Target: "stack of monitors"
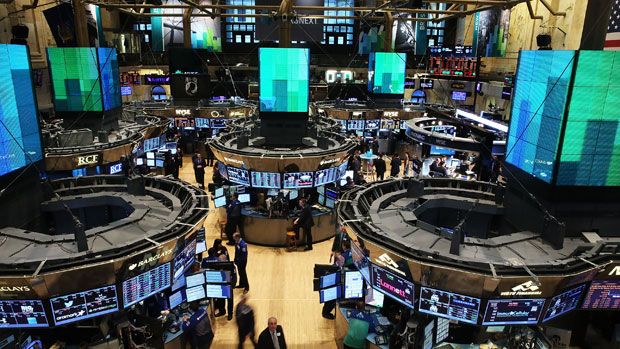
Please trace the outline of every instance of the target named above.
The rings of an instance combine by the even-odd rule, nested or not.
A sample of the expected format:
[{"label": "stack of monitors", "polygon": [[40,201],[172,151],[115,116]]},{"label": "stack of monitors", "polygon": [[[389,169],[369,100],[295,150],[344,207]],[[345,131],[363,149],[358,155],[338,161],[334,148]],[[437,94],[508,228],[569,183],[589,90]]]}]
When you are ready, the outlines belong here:
[{"label": "stack of monitors", "polygon": [[0,176],[24,167],[33,162],[39,161],[43,159],[36,100],[31,75],[31,69],[27,46],[0,44],[0,71],[0,88],[2,95],[0,102],[0,120],[3,125],[0,129]]},{"label": "stack of monitors", "polygon": [[[333,183],[344,177],[346,173],[347,164],[343,162],[340,166],[319,170],[315,172],[293,172],[283,173],[271,172],[251,171],[221,164],[218,165],[218,169],[230,182],[241,185],[250,187],[270,189],[294,189],[309,188],[314,186],[318,187],[326,184]],[[225,198],[221,200],[221,204],[225,206]],[[216,200],[223,196],[215,195]],[[215,207],[220,207],[217,201]]]},{"label": "stack of monitors", "polygon": [[294,112],[307,113],[309,104],[309,73],[310,53],[308,48],[259,48],[259,55],[260,69],[259,90],[260,112]]},{"label": "stack of monitors", "polygon": [[368,90],[376,95],[392,96],[402,96],[404,93],[404,89],[406,70],[406,62],[407,58],[406,53],[384,52],[375,52],[369,54]]},{"label": "stack of monitors", "polygon": [[359,299],[364,297],[364,279],[359,271],[344,271],[344,274],[340,271],[329,273],[318,278],[319,294],[320,303],[323,303],[340,299]]}]

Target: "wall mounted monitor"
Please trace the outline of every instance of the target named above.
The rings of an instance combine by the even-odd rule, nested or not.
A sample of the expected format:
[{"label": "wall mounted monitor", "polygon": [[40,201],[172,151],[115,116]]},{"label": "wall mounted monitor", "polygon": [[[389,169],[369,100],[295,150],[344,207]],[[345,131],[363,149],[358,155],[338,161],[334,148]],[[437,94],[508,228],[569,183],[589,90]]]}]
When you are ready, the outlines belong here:
[{"label": "wall mounted monitor", "polygon": [[203,299],[206,297],[205,289],[204,285],[199,285],[194,287],[188,288],[185,291],[186,300],[187,302],[191,302]]},{"label": "wall mounted monitor", "polygon": [[57,297],[51,298],[50,301],[54,322],[57,326],[86,319],[118,311],[119,305],[115,285],[111,285],[104,287]]},{"label": "wall mounted monitor", "polygon": [[545,299],[498,299],[494,300],[489,300],[487,306],[482,325],[486,326],[505,325],[532,325],[537,324],[544,307]]},{"label": "wall mounted monitor", "polygon": [[368,90],[376,95],[404,95],[405,83],[406,65],[407,57],[406,53],[382,52],[372,52],[369,56],[368,84]]},{"label": "wall mounted monitor", "polygon": [[168,262],[127,280],[123,281],[122,285],[124,306],[126,308],[140,301],[149,297],[162,290],[171,286],[171,263]]},{"label": "wall mounted monitor", "polygon": [[309,100],[309,75],[310,53],[309,49],[305,48],[259,48],[259,99],[260,105],[259,110],[262,112],[299,112],[304,113],[308,112]]},{"label": "wall mounted monitor", "polygon": [[284,173],[283,184],[284,189],[290,189],[307,188],[312,187],[313,183],[313,172],[295,172],[293,173]]},{"label": "wall mounted monitor", "polygon": [[44,307],[42,301],[38,300],[0,300],[0,329],[7,328],[24,328],[45,327],[49,326]]},{"label": "wall mounted monitor", "polygon": [[350,130],[356,130],[363,131],[365,127],[365,120],[361,119],[353,119],[351,120],[347,120],[347,129]]},{"label": "wall mounted monitor", "polygon": [[189,288],[204,284],[205,282],[205,277],[204,272],[201,272],[193,274],[189,275],[186,275],[186,287]]},{"label": "wall mounted monitor", "polygon": [[432,145],[431,146],[430,151],[430,155],[436,155],[451,156],[455,154],[455,151],[452,149],[440,147]]},{"label": "wall mounted monitor", "polygon": [[371,263],[371,285],[376,289],[380,291],[389,297],[406,306],[413,308],[414,306],[414,284],[405,278],[383,268]]},{"label": "wall mounted monitor", "polygon": [[582,309],[620,310],[620,282],[617,280],[593,280],[591,283],[582,305]]},{"label": "wall mounted monitor", "polygon": [[171,291],[173,291],[173,292],[181,288],[187,287],[186,286],[186,279],[184,275],[180,275],[182,276],[175,280],[173,284],[172,283]]},{"label": "wall mounted monitor", "polygon": [[338,179],[340,179],[344,177],[348,167],[348,162],[344,162],[338,166]]},{"label": "wall mounted monitor", "polygon": [[212,270],[207,270],[206,272],[205,270],[206,282],[207,284],[216,283],[229,283],[231,280],[231,275],[230,271]]},{"label": "wall mounted monitor", "polygon": [[420,312],[452,319],[472,324],[477,324],[479,311],[481,300],[477,298],[426,287],[421,287],[420,295],[419,308]]},{"label": "wall mounted monitor", "polygon": [[346,271],[344,281],[344,293],[343,297],[346,299],[355,299],[364,297],[364,281],[362,276],[359,271]]},{"label": "wall mounted monitor", "polygon": [[227,202],[226,196],[222,196],[214,199],[214,204],[215,208],[223,207],[226,206]]},{"label": "wall mounted monitor", "polygon": [[585,285],[581,285],[579,286],[563,292],[553,297],[550,301],[544,316],[543,322],[550,320],[566,313],[578,307],[578,305],[584,290],[585,290]]},{"label": "wall mounted monitor", "polygon": [[341,281],[341,273],[339,272],[334,272],[336,273],[332,273],[320,276],[319,281],[319,287],[322,288],[332,287],[336,285],[339,285]]},{"label": "wall mounted monitor", "polygon": [[227,298],[225,299],[231,298],[231,287],[230,285],[220,284],[207,284],[206,287],[206,291],[207,297],[212,298]]},{"label": "wall mounted monitor", "polygon": [[198,128],[210,128],[210,124],[209,119],[205,118],[195,118],[195,126]]},{"label": "wall mounted monitor", "polygon": [[467,98],[467,93],[464,91],[452,91],[451,95],[451,99],[455,101],[465,101]]},{"label": "wall mounted monitor", "polygon": [[169,305],[170,309],[174,309],[175,308],[181,304],[186,300],[184,290],[180,290],[170,295],[169,300]]},{"label": "wall mounted monitor", "polygon": [[228,166],[227,168],[228,176],[228,180],[231,182],[242,185],[249,186],[250,186],[250,182],[249,173],[247,170]]},{"label": "wall mounted monitor", "polygon": [[248,193],[243,193],[245,194],[240,194],[238,195],[238,199],[240,202],[241,203],[249,203],[250,201],[250,194]]},{"label": "wall mounted monitor", "polygon": [[322,289],[319,291],[320,299],[320,303],[322,303],[335,300],[342,298],[342,290],[340,286],[329,287],[331,288]]},{"label": "wall mounted monitor", "polygon": [[380,128],[380,119],[376,119],[372,120],[366,120],[365,123],[365,129],[368,130],[376,130]]},{"label": "wall mounted monitor", "polygon": [[334,182],[337,180],[338,169],[337,167],[327,168],[329,169],[320,170],[315,172],[314,181],[314,185],[317,186],[322,186],[326,184]]},{"label": "wall mounted monitor", "polygon": [[216,129],[221,129],[226,128],[227,124],[226,121],[227,120],[222,118],[218,118],[216,119],[210,119],[210,122],[211,128]]},{"label": "wall mounted monitor", "polygon": [[173,261],[174,265],[173,270],[173,281],[177,279],[182,276],[185,271],[191,267],[195,260],[196,248],[196,239],[194,238],[190,240],[185,240],[185,245],[175,256]]},{"label": "wall mounted monitor", "polygon": [[252,187],[258,188],[277,189],[281,189],[281,174],[273,172],[266,172],[252,171],[250,176],[251,182]]},{"label": "wall mounted monitor", "polygon": [[132,86],[121,86],[120,88],[121,96],[128,96],[132,95],[133,91]]}]

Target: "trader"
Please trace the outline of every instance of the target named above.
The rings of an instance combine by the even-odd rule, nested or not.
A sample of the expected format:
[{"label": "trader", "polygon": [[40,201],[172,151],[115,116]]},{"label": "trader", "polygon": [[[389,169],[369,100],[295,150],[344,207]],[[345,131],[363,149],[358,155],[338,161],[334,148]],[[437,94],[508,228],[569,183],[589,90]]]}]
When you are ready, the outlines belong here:
[{"label": "trader", "polygon": [[380,154],[378,159],[374,159],[374,165],[377,177],[377,180],[384,180],[384,175],[386,171],[386,163],[384,159],[383,158],[383,154]]},{"label": "trader", "polygon": [[268,320],[268,327],[264,330],[263,330],[259,336],[258,342],[257,349],[286,349],[287,347],[283,331],[282,326],[278,325],[276,317],[270,317]]},{"label": "trader", "polygon": [[233,237],[236,243],[235,248],[235,253],[234,262],[237,267],[239,276],[239,285],[234,288],[243,288],[246,294],[249,290],[249,284],[246,271],[248,255],[247,244],[241,237],[240,233],[234,233]]},{"label": "trader", "polygon": [[196,181],[200,188],[203,189],[205,188],[204,183],[204,178],[206,163],[201,154],[197,153],[193,159],[193,165],[195,176]]},{"label": "trader", "polygon": [[191,302],[189,308],[194,312],[191,316],[187,314],[183,315],[182,330],[189,334],[191,346],[192,349],[209,349],[214,337],[209,318],[208,313],[205,308],[199,306],[198,302]]},{"label": "trader", "polygon": [[313,243],[312,239],[311,230],[312,226],[314,226],[314,222],[312,216],[312,208],[307,202],[307,198],[302,198],[299,200],[299,204],[302,209],[298,218],[294,222],[294,229],[296,236],[299,236],[299,229],[303,228],[304,235],[306,240],[306,246],[305,251],[313,249],[312,245]]},{"label": "trader", "polygon": [[242,222],[241,209],[241,203],[238,199],[237,193],[232,193],[231,200],[226,209],[227,215],[227,220],[225,229],[228,239],[227,245],[234,245],[233,239],[232,237],[237,229],[241,235],[242,239],[245,236]]}]

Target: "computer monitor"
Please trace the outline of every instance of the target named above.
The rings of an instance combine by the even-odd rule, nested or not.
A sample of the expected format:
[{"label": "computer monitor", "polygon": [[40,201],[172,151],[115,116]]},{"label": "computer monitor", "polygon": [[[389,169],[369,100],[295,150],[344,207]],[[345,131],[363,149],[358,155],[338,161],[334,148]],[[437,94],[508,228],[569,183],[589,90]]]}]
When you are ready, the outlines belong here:
[{"label": "computer monitor", "polygon": [[169,297],[169,305],[170,309],[174,309],[185,301],[185,297],[183,289],[179,291],[174,293]]},{"label": "computer monitor", "polygon": [[187,288],[191,288],[205,283],[205,279],[204,272],[200,272],[195,274],[189,275],[186,276],[186,284]]},{"label": "computer monitor", "polygon": [[155,167],[155,160],[153,159],[147,159],[146,164],[149,167]]},{"label": "computer monitor", "polygon": [[224,196],[224,188],[220,187],[215,189],[215,193],[214,194],[216,198]]},{"label": "computer monitor", "polygon": [[206,280],[207,284],[215,283],[219,284],[220,283],[229,283],[231,280],[231,275],[230,271],[216,270],[208,270],[205,272]]},{"label": "computer monitor", "polygon": [[325,206],[329,208],[334,208],[335,206],[335,200],[331,198],[327,197],[326,196],[325,202]]},{"label": "computer monitor", "polygon": [[238,200],[242,203],[249,203],[250,201],[250,194],[248,193],[244,193],[246,194],[242,194],[238,195]]},{"label": "computer monitor", "polygon": [[153,152],[147,152],[146,154],[146,158],[149,159],[155,159],[155,153]]},{"label": "computer monitor", "polygon": [[307,188],[313,186],[313,172],[296,172],[294,173],[284,173],[284,177],[283,184],[284,189],[290,189]]},{"label": "computer monitor", "polygon": [[324,195],[325,193],[325,186],[318,186],[317,188],[316,186],[317,192],[320,195]]},{"label": "computer monitor", "polygon": [[383,307],[384,299],[384,294],[381,292],[375,289],[368,285],[365,300],[365,304],[368,305],[376,307]]},{"label": "computer monitor", "polygon": [[362,276],[359,271],[345,271],[344,294],[344,298],[349,299],[362,298],[363,296],[364,281]]},{"label": "computer monitor", "polygon": [[116,285],[110,285],[99,288],[52,298],[50,299],[50,303],[54,321],[56,325],[61,325],[95,317],[115,312],[119,310],[119,303],[116,291]]},{"label": "computer monitor", "polygon": [[204,299],[206,296],[205,289],[203,285],[199,285],[194,287],[188,288],[185,291],[187,302],[192,302],[197,300]]},{"label": "computer monitor", "polygon": [[340,286],[336,286],[324,289],[323,289],[319,291],[320,295],[320,303],[324,303],[328,301],[331,301],[339,299],[342,297],[342,290]]},{"label": "computer monitor", "polygon": [[137,166],[141,166],[144,165],[144,158],[136,158],[136,164]]},{"label": "computer monitor", "polygon": [[169,262],[163,264],[122,282],[122,289],[124,308],[127,308],[136,303],[151,296],[160,291],[171,286],[171,263]]},{"label": "computer monitor", "polygon": [[332,287],[340,284],[340,272],[334,272],[336,273],[332,273],[324,275],[319,278],[319,284],[320,288],[323,288]]},{"label": "computer monitor", "polygon": [[289,200],[294,200],[298,198],[298,194],[299,196],[298,190],[290,190],[289,195]]},{"label": "computer monitor", "polygon": [[172,286],[171,291],[175,291],[186,286],[186,279],[184,275],[181,275],[176,281],[175,280]]},{"label": "computer monitor", "polygon": [[212,298],[231,298],[231,287],[230,285],[220,284],[208,284],[206,285],[207,291],[207,297]]},{"label": "computer monitor", "polygon": [[214,202],[214,206],[217,208],[221,207],[226,206],[227,201],[225,196],[223,196],[215,198]]},{"label": "computer monitor", "polygon": [[162,159],[156,159],[156,167],[161,168],[165,167],[164,166],[164,160]]}]

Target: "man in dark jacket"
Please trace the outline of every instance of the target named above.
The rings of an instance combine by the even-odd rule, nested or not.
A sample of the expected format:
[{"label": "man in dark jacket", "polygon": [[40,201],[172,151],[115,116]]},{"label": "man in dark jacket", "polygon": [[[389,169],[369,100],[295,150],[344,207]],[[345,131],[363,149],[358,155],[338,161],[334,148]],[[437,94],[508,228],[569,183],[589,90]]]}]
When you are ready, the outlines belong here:
[{"label": "man in dark jacket", "polygon": [[311,232],[311,229],[314,224],[312,216],[312,208],[307,202],[307,198],[302,198],[299,200],[299,204],[302,209],[298,218],[294,222],[294,230],[297,236],[299,236],[299,229],[303,228],[304,235],[306,240],[306,246],[305,251],[313,249],[312,244],[313,244]]},{"label": "man in dark jacket", "polygon": [[277,324],[277,319],[274,317],[270,317],[268,320],[268,327],[264,330],[263,330],[259,336],[258,342],[257,349],[286,349],[287,347],[282,327]]},{"label": "man in dark jacket", "polygon": [[401,160],[398,154],[395,154],[392,159],[391,162],[391,169],[390,176],[395,177],[397,177],[400,172]]},{"label": "man in dark jacket", "polygon": [[194,159],[193,157],[193,167],[194,169],[196,182],[198,183],[200,188],[203,189],[205,188],[204,183],[204,178],[206,163],[201,154],[197,153],[195,157]]},{"label": "man in dark jacket", "polygon": [[234,262],[237,267],[239,275],[239,285],[234,288],[243,288],[246,294],[249,290],[249,283],[246,270],[248,257],[248,251],[246,242],[244,241],[239,233],[234,233],[233,237],[236,243],[235,249],[235,253]]},{"label": "man in dark jacket", "polygon": [[228,240],[227,245],[234,245],[233,236],[237,228],[242,238],[245,237],[244,232],[242,220],[241,209],[242,208],[241,203],[238,199],[238,196],[235,192],[231,197],[230,203],[228,205],[226,209],[227,215],[227,221],[225,229]]},{"label": "man in dark jacket", "polygon": [[384,159],[383,158],[383,154],[380,154],[378,158],[374,160],[374,165],[377,177],[377,180],[384,180],[384,175],[386,171],[386,164]]},{"label": "man in dark jacket", "polygon": [[184,315],[182,324],[181,325],[183,331],[189,334],[191,346],[192,349],[206,349],[210,348],[214,336],[212,330],[208,313],[205,308],[200,307],[197,302],[190,303],[190,308],[194,313],[191,317],[188,315]]},{"label": "man in dark jacket", "polygon": [[235,315],[238,328],[238,333],[239,341],[238,348],[242,349],[244,343],[247,338],[249,338],[255,348],[257,344],[255,338],[255,323],[253,310],[247,303],[247,295],[243,295],[235,310]]}]

